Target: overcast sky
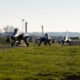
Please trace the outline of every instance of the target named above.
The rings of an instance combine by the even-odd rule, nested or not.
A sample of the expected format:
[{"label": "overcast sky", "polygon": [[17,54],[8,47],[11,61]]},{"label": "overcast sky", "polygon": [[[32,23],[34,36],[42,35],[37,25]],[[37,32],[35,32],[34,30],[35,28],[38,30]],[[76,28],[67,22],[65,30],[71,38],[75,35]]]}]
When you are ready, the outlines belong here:
[{"label": "overcast sky", "polygon": [[6,26],[7,25],[13,25],[14,27],[18,27],[21,32],[22,28],[22,26],[24,31],[24,26],[23,26],[24,22],[22,22],[22,19],[25,19],[25,23],[27,20],[28,24],[28,32],[41,32],[41,28],[42,24],[44,27],[44,31],[47,32],[64,32],[68,30],[68,31],[73,32],[80,32],[80,0],[0,0],[0,28],[2,28]]}]

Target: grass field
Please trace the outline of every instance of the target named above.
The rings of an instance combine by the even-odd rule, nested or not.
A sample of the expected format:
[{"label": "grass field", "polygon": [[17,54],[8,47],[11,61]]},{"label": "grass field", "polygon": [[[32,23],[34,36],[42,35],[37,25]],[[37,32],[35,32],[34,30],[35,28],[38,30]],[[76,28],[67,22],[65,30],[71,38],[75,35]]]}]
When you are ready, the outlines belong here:
[{"label": "grass field", "polygon": [[0,49],[0,80],[80,80],[80,46],[63,46],[56,44],[55,44],[51,46],[45,46],[43,45],[39,47],[37,46],[33,47],[33,46],[28,47],[24,47],[10,48]]}]

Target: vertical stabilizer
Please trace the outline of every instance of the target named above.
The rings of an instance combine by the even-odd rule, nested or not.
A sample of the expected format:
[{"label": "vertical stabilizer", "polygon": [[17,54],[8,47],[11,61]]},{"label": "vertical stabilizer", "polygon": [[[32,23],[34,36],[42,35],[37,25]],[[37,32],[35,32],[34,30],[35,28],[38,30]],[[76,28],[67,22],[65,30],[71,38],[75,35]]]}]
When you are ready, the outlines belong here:
[{"label": "vertical stabilizer", "polygon": [[68,41],[69,39],[69,37],[68,30],[65,38],[65,41]]},{"label": "vertical stabilizer", "polygon": [[25,32],[27,35],[27,22],[25,22]]},{"label": "vertical stabilizer", "polygon": [[42,36],[44,36],[44,27],[42,25]]}]

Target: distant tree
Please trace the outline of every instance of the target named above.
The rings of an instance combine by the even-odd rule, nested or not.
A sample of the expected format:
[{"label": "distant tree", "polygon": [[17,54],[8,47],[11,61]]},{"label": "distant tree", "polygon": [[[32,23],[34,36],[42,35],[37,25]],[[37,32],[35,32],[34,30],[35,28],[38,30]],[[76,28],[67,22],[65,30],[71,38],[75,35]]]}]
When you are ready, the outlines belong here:
[{"label": "distant tree", "polygon": [[0,31],[1,34],[3,32],[1,28]]},{"label": "distant tree", "polygon": [[13,32],[15,28],[11,25],[8,25],[3,28],[3,29],[5,32],[7,36],[11,35]]},{"label": "distant tree", "polygon": [[14,27],[12,25],[8,25],[4,27],[4,31],[7,32],[13,32],[14,31]]}]

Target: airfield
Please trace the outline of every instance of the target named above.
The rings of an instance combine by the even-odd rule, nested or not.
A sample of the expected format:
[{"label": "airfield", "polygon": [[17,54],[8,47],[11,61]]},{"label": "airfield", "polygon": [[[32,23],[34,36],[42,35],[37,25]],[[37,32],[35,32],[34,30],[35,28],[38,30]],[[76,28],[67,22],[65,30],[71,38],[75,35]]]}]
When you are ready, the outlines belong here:
[{"label": "airfield", "polygon": [[55,44],[50,45],[52,46],[47,46],[43,45],[39,46],[31,44],[30,43],[30,47],[25,47],[27,46],[22,45],[18,47],[12,47],[8,44],[2,44],[1,42],[0,49],[0,80],[80,80],[80,46],[78,45],[73,45],[71,46],[67,45]]}]

